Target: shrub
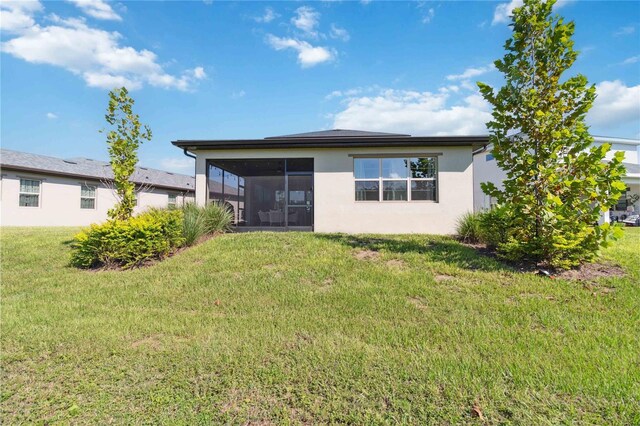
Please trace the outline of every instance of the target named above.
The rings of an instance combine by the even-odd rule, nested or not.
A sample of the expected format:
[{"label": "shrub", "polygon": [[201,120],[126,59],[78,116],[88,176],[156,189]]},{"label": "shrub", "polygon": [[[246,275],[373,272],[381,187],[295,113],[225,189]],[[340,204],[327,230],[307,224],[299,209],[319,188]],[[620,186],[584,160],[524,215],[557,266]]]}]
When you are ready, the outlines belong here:
[{"label": "shrub", "polygon": [[183,217],[183,227],[182,231],[186,246],[190,246],[196,243],[202,236],[206,234],[206,228],[203,215],[200,212],[200,208],[194,203],[187,203],[182,207]]},{"label": "shrub", "polygon": [[499,205],[480,213],[478,220],[479,233],[481,241],[491,248],[497,248],[508,241],[512,227],[512,217],[507,206]]},{"label": "shrub", "polygon": [[228,231],[233,221],[233,212],[228,205],[217,203],[211,203],[202,208],[202,213],[204,220],[207,233],[215,233]]},{"label": "shrub", "polygon": [[72,264],[79,267],[86,268],[104,266],[117,266],[125,268],[130,268],[141,264],[149,260],[163,258],[184,243],[183,230],[182,211],[153,209],[137,216],[124,220],[111,220],[101,224],[93,225],[76,235],[72,254]]},{"label": "shrub", "polygon": [[594,145],[585,119],[596,97],[596,85],[589,85],[584,75],[566,76],[578,56],[573,39],[575,25],[554,14],[553,7],[555,1],[529,0],[512,12],[512,36],[505,44],[505,56],[493,63],[504,76],[504,85],[497,90],[484,83],[477,83],[483,98],[493,107],[492,120],[487,123],[492,153],[498,167],[506,173],[501,186],[491,182],[481,183],[483,191],[501,204],[507,204],[513,219],[507,241],[498,245],[498,253],[512,259],[531,260],[562,269],[594,260],[600,248],[607,246],[619,236],[619,229],[606,224],[597,225],[600,215],[618,201],[627,186],[621,179],[625,175],[624,152],[609,155],[611,144]]},{"label": "shrub", "polygon": [[213,202],[201,208],[194,203],[188,203],[183,206],[183,235],[185,239],[186,245],[193,245],[204,235],[227,231],[230,227],[233,220],[233,213],[223,204]]},{"label": "shrub", "polygon": [[458,236],[462,241],[470,243],[476,243],[481,242],[481,236],[480,221],[481,213],[477,213],[467,212],[457,219],[456,232]]}]

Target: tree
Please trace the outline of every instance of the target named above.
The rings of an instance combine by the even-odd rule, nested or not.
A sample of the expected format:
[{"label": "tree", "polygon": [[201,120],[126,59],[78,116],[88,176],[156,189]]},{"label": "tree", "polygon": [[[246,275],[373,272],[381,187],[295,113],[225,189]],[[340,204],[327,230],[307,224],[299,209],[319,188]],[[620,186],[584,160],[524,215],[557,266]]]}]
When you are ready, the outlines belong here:
[{"label": "tree", "polygon": [[131,218],[135,202],[135,184],[129,180],[135,170],[136,165],[138,161],[137,150],[144,140],[151,141],[152,133],[148,126],[140,124],[139,116],[133,113],[134,100],[129,96],[126,87],[109,91],[109,102],[105,119],[112,129],[107,132],[107,142],[110,158],[110,162],[114,177],[114,189],[119,202],[108,212],[109,218],[123,220]]},{"label": "tree", "polygon": [[591,260],[615,233],[609,224],[597,225],[600,215],[616,202],[625,186],[620,179],[625,170],[622,164],[623,154],[619,152],[607,163],[603,161],[611,146],[593,147],[585,117],[596,96],[594,85],[588,86],[586,76],[577,75],[561,80],[563,73],[571,67],[579,54],[573,47],[574,24],[551,14],[554,1],[526,0],[522,6],[514,10],[512,20],[512,35],[505,45],[506,54],[503,59],[495,61],[495,66],[504,76],[505,83],[496,94],[488,84],[478,83],[482,95],[493,107],[492,120],[487,124],[496,164],[507,172],[502,190],[491,183],[482,183],[483,192],[492,197],[510,214],[509,240],[499,245],[498,252],[511,260],[531,259],[554,267],[567,268]]}]

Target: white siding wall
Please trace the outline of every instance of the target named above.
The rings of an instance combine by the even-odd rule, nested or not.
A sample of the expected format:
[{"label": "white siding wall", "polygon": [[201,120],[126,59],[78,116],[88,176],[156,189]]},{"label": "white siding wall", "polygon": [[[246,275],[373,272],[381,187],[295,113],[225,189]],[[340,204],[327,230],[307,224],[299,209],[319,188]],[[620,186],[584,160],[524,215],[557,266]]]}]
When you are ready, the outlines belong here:
[{"label": "white siding wall", "polygon": [[[0,185],[1,189],[0,196],[0,225],[5,226],[84,226],[105,221],[107,217],[107,212],[115,203],[116,199],[112,191],[96,180],[86,180],[79,178],[3,170]],[[151,206],[166,207],[168,202],[168,193],[180,194],[177,198],[178,204],[185,198],[177,191],[153,189],[138,194],[138,204],[133,213],[138,213]],[[20,178],[41,180],[40,193],[39,207],[19,207],[19,200]],[[81,184],[85,184],[97,186],[96,195],[96,209],[80,209],[81,189]],[[186,201],[194,199],[189,197]]]},{"label": "white siding wall", "polygon": [[[490,197],[486,196],[483,192],[480,185],[483,182],[493,182],[498,188],[502,187],[502,182],[506,177],[506,173],[497,166],[495,159],[487,160],[487,156],[491,154],[490,150],[473,155],[473,167],[474,173],[473,180],[474,210],[479,211],[490,207],[491,203]],[[632,142],[618,143],[613,139],[607,142],[606,138],[600,138],[594,141],[594,145],[599,146],[606,142],[611,144],[611,149],[605,158],[611,159],[617,151],[621,151],[625,153],[624,163],[636,164],[640,164],[640,142],[636,143]],[[631,192],[639,193],[634,189],[640,180],[639,176],[630,174],[623,179],[628,185],[632,185]],[[640,208],[640,202],[637,202],[636,211]]]},{"label": "white siding wall", "polygon": [[[614,154],[619,151],[625,152],[625,157],[623,161],[626,163],[636,164],[640,164],[640,143],[637,145],[615,143],[607,142],[611,144],[611,150],[607,153],[606,158],[609,159],[613,158]],[[595,141],[593,145],[599,146],[606,142],[603,141]]]},{"label": "white siding wall", "polygon": [[[454,233],[456,220],[460,215],[473,209],[473,179],[471,146],[461,147],[318,149],[256,150],[232,150],[198,151],[196,165],[196,198],[198,203],[204,204],[206,197],[206,160],[228,158],[314,158],[314,229],[318,232],[373,233],[416,233],[449,234]],[[439,202],[356,202],[353,169],[353,155],[364,154],[386,154],[393,155],[404,154],[423,154],[442,153],[438,158],[438,181]]]},{"label": "white siding wall", "polygon": [[502,182],[506,177],[506,173],[496,165],[496,160],[492,158],[490,151],[484,151],[473,156],[473,194],[474,210],[477,211],[491,207],[491,198],[482,192],[481,183],[486,182],[492,182],[500,188]]}]

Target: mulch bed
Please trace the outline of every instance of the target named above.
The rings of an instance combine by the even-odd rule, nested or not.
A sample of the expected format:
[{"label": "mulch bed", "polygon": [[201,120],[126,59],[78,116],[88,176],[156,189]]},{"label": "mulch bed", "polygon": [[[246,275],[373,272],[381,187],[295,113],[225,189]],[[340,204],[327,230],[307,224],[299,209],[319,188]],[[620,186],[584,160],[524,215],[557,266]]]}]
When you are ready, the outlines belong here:
[{"label": "mulch bed", "polygon": [[553,278],[585,282],[592,282],[596,279],[611,277],[621,277],[626,275],[623,268],[611,262],[606,261],[602,261],[598,263],[590,263],[584,264],[577,268],[568,270],[555,270],[544,265],[529,261],[517,262],[509,262],[498,258],[497,253],[483,244],[471,243],[466,243],[461,240],[461,244],[473,249],[481,255],[493,258],[503,263],[520,272],[527,273],[538,273]]},{"label": "mulch bed", "polygon": [[563,279],[583,281],[591,281],[595,279],[607,277],[621,277],[625,275],[624,270],[618,265],[608,262],[604,262],[602,263],[591,263],[582,265],[580,268],[570,270],[566,270],[554,275]]}]

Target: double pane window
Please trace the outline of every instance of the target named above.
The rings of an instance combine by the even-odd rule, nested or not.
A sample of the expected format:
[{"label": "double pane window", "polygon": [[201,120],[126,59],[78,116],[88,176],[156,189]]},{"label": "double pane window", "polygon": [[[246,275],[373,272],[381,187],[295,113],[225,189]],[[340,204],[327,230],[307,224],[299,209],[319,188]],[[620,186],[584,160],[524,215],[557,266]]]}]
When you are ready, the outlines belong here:
[{"label": "double pane window", "polygon": [[19,206],[26,207],[39,207],[39,202],[41,181],[37,180],[27,179],[20,179]]},{"label": "double pane window", "polygon": [[356,201],[437,201],[437,157],[388,157],[386,158],[354,158],[355,197]]},{"label": "double pane window", "polygon": [[175,208],[177,204],[177,195],[175,194],[168,194],[168,207],[171,208]]},{"label": "double pane window", "polygon": [[81,209],[96,209],[96,186],[83,184],[81,186]]}]

